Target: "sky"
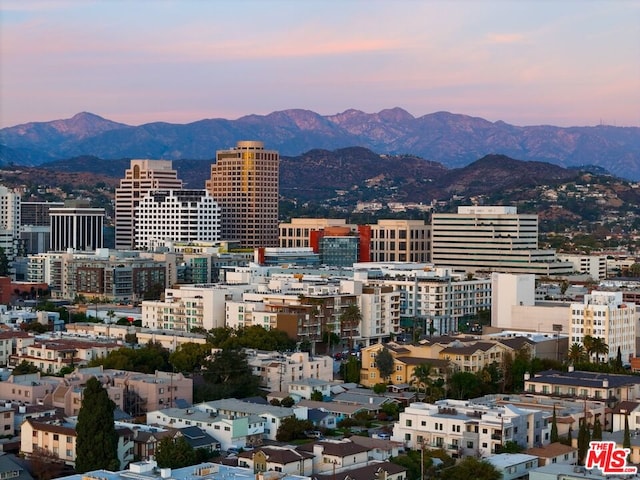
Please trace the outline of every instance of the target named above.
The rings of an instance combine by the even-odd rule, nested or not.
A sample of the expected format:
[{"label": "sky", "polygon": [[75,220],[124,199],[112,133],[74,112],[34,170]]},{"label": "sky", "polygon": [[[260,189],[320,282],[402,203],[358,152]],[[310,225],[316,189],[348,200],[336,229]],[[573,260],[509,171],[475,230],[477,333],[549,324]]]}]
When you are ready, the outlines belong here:
[{"label": "sky", "polygon": [[207,118],[234,118],[296,108],[330,116],[352,108],[370,113],[399,106],[417,117],[443,110],[522,126],[546,124],[561,126],[609,125],[640,126],[640,0],[209,0],[0,0],[0,127],[67,118],[84,111],[133,126],[151,122],[187,123]]}]

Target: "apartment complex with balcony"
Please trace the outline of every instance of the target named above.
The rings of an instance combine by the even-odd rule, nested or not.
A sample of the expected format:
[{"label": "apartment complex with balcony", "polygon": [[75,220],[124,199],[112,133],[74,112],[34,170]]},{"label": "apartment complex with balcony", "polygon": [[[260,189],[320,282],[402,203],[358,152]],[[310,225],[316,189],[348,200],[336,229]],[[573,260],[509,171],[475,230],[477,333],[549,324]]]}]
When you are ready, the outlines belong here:
[{"label": "apartment complex with balcony", "polygon": [[413,449],[427,448],[436,449],[442,448],[454,457],[485,455],[499,452],[501,447],[508,441],[512,441],[523,447],[528,448],[538,445],[548,443],[547,436],[551,427],[543,411],[530,408],[516,407],[508,404],[495,406],[476,404],[471,401],[445,399],[432,404],[424,403],[413,403],[402,412],[398,421],[394,426],[392,440],[404,443],[406,447]]}]

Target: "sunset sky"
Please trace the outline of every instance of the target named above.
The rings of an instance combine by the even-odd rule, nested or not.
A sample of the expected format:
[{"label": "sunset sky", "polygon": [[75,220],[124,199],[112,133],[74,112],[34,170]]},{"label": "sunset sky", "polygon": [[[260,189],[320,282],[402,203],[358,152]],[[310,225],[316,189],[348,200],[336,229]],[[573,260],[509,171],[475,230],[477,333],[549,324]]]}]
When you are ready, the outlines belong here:
[{"label": "sunset sky", "polygon": [[370,113],[399,106],[417,117],[442,110],[520,125],[551,124],[561,126],[608,124],[622,126],[640,126],[640,0],[501,0],[321,0],[173,0],[1,0],[0,5],[0,127],[66,118],[84,110],[131,126],[155,121],[186,123],[206,118],[229,118],[300,107],[328,116],[352,108]]}]

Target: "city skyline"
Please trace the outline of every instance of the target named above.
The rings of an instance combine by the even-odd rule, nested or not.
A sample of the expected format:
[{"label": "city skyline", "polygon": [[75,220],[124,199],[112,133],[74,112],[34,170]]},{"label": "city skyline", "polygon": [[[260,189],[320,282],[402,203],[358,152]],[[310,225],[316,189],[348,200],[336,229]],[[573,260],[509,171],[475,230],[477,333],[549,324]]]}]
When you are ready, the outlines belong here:
[{"label": "city skyline", "polygon": [[137,0],[79,2],[74,0],[20,2],[5,0],[0,7],[0,128],[28,122],[68,118],[83,110],[132,126],[152,122],[188,123],[206,118],[234,118],[300,107],[328,116],[353,108],[370,113],[398,106],[417,116],[442,110],[520,125],[550,124],[560,126],[600,125],[640,126],[640,71],[638,67],[640,2],[633,0],[613,2],[600,1],[522,2],[492,1],[400,1],[296,2],[290,1],[152,2]]}]

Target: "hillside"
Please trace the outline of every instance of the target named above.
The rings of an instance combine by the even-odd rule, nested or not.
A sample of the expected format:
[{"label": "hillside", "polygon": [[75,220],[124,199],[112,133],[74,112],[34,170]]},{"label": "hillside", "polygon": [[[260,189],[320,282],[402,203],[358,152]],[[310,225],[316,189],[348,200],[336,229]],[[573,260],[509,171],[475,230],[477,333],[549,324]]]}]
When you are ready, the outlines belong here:
[{"label": "hillside", "polygon": [[131,126],[111,121],[89,113],[81,113],[70,119],[24,124],[0,130],[0,164],[37,165],[72,157],[90,155],[105,159],[134,158],[193,159],[202,160],[214,158],[216,150],[233,146],[238,139],[261,139],[267,148],[277,150],[284,156],[298,156],[315,149],[331,151],[357,146],[388,155],[411,155],[440,163],[449,168],[463,167],[488,154],[499,154],[527,161],[547,162],[566,167],[588,164],[601,167],[623,178],[640,179],[640,128],[604,126],[563,128],[552,126],[516,126],[464,115],[441,112],[415,117],[398,107],[371,114],[352,109],[335,115],[323,116],[308,110],[295,109],[276,112],[266,115],[249,115],[236,120],[206,119],[187,124],[175,124],[160,122]]}]

